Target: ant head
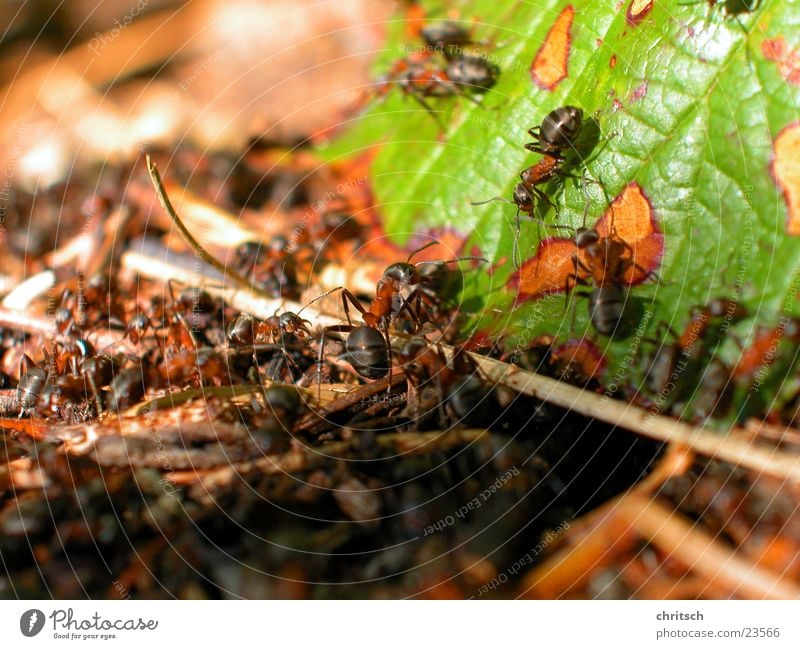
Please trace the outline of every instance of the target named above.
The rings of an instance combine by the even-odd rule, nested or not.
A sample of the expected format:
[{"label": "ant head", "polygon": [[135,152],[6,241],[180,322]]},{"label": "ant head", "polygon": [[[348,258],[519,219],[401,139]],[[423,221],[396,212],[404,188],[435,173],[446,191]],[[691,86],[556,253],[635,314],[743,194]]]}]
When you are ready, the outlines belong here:
[{"label": "ant head", "polygon": [[383,278],[395,281],[403,285],[408,285],[419,284],[421,281],[421,275],[415,266],[406,262],[398,262],[387,267],[383,274]]},{"label": "ant head", "polygon": [[596,229],[593,228],[579,227],[576,231],[574,239],[576,247],[583,249],[588,247],[593,244],[599,242],[600,236]]},{"label": "ant head", "polygon": [[517,205],[519,211],[527,213],[531,213],[533,210],[533,198],[530,192],[526,187],[524,183],[520,182],[515,186],[513,194],[513,203]]},{"label": "ant head", "polygon": [[285,312],[280,316],[279,321],[280,328],[289,333],[304,332],[308,332],[306,323],[310,324],[309,321],[301,319],[298,315],[293,312]]}]

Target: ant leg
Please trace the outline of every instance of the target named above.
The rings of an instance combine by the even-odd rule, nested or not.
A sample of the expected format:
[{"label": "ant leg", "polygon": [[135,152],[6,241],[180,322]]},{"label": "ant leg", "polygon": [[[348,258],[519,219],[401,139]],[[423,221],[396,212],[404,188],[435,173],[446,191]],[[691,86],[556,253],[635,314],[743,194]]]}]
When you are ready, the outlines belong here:
[{"label": "ant leg", "polygon": [[177,308],[177,302],[175,298],[173,287],[174,278],[170,278],[167,282],[171,301],[171,304],[174,316],[177,320],[185,329],[194,348],[197,349],[198,345],[197,340],[192,330],[187,323],[184,317]]},{"label": "ant leg", "polygon": [[521,225],[520,210],[517,209],[515,220],[515,225],[514,238],[512,250],[512,260],[515,270],[520,270],[520,251],[519,240],[521,236]]},{"label": "ant leg", "polygon": [[324,346],[326,337],[330,333],[345,333],[350,332],[355,328],[351,325],[333,325],[323,328],[320,343],[320,349],[316,365],[317,365],[317,373],[319,378],[318,383],[318,399],[321,399],[321,378],[322,374],[321,370],[324,360]]},{"label": "ant leg", "polygon": [[348,305],[348,299],[352,304],[360,313],[362,316],[368,311],[363,306],[358,299],[352,292],[345,288],[342,288],[342,300],[343,306],[348,323],[348,325],[352,327],[352,322],[350,317],[350,313]]},{"label": "ant leg", "polygon": [[421,323],[418,316],[418,313],[420,309],[419,305],[416,313],[411,307],[411,303],[414,299],[421,300],[422,292],[415,288],[404,300],[397,311],[398,315],[404,310],[406,311],[412,320],[415,326],[417,332],[421,327]]},{"label": "ant leg", "polygon": [[388,322],[385,323],[383,333],[386,344],[388,364],[387,383],[387,395],[391,393],[392,387],[392,380],[393,364],[391,344],[389,334],[389,327]]},{"label": "ant leg", "polygon": [[100,394],[97,390],[97,385],[94,381],[94,377],[90,374],[87,374],[86,377],[89,381],[89,386],[92,391],[92,396],[94,396],[94,402],[97,407],[97,414],[102,416],[103,412],[103,405],[100,399]]},{"label": "ant leg", "polygon": [[426,111],[434,120],[441,131],[445,131],[446,130],[445,126],[438,116],[427,102],[417,93],[413,91],[408,91],[407,94],[410,94]]}]

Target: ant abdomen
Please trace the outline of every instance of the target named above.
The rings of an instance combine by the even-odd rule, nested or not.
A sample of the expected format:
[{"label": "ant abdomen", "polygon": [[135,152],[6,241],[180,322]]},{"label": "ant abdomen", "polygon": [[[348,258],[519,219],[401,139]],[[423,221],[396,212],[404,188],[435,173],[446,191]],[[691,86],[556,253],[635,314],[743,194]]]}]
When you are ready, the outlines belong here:
[{"label": "ant abdomen", "polygon": [[614,335],[623,320],[625,308],[626,294],[622,288],[614,283],[597,287],[589,295],[589,311],[591,322],[598,333],[610,337]]},{"label": "ant abdomen", "polygon": [[347,359],[358,374],[367,379],[377,379],[386,376],[389,370],[389,353],[385,339],[379,330],[371,327],[355,327],[348,337],[345,346]]}]

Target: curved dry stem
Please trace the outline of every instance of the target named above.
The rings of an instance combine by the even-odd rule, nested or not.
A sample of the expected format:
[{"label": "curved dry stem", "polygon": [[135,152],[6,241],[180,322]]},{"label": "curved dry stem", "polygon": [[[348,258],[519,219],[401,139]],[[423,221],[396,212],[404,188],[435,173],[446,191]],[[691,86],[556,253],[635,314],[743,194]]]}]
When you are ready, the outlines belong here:
[{"label": "curved dry stem", "polygon": [[200,258],[215,269],[224,277],[230,277],[236,284],[260,297],[271,297],[256,287],[239,273],[220,262],[203,248],[186,227],[180,219],[170,201],[157,168],[148,154],[146,160],[147,168],[159,201],[184,239]]}]

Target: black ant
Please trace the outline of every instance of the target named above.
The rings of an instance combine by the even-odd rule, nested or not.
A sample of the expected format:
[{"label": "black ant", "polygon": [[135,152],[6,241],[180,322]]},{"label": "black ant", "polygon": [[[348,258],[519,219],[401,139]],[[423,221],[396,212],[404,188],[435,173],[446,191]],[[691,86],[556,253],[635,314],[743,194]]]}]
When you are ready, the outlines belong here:
[{"label": "black ant", "polygon": [[[254,367],[258,366],[256,354],[259,348],[266,349],[265,344],[270,343],[274,344],[281,353],[284,361],[290,368],[297,368],[297,364],[288,353],[286,336],[300,338],[311,337],[310,327],[311,323],[292,312],[285,312],[279,315],[275,314],[262,321],[256,320],[247,314],[241,314],[233,323],[228,331],[227,340],[232,347],[253,347],[253,357]],[[269,372],[270,377],[275,377],[282,367],[275,367]]]},{"label": "black ant", "polygon": [[477,423],[485,421],[488,414],[490,391],[482,380],[474,363],[461,348],[456,349],[452,358],[448,361],[439,345],[435,345],[420,336],[407,341],[396,354],[398,360],[401,364],[410,384],[417,392],[428,387],[433,387],[442,422],[444,423],[445,410],[449,411],[457,420]]},{"label": "black ant", "polygon": [[[312,300],[309,305],[337,291],[341,291],[342,302],[348,325],[335,325],[324,328],[320,345],[319,362],[320,367],[324,356],[325,337],[332,333],[349,333],[345,346],[347,356],[357,373],[366,378],[375,379],[391,374],[392,364],[389,329],[402,314],[408,315],[416,331],[420,330],[423,305],[434,311],[439,307],[439,297],[431,288],[425,275],[420,272],[419,267],[430,263],[446,264],[464,261],[488,261],[479,257],[462,257],[449,260],[429,261],[412,264],[411,260],[416,254],[438,242],[431,242],[410,254],[406,262],[398,262],[387,267],[377,284],[375,297],[368,308],[364,307],[356,296],[345,287],[337,287]],[[361,315],[364,325],[353,326],[350,314],[351,304]]]},{"label": "black ant", "polygon": [[576,250],[572,257],[573,271],[566,279],[565,289],[567,293],[577,285],[585,285],[590,283],[578,273],[585,273],[591,281],[593,288],[587,295],[590,319],[596,331],[602,335],[611,337],[616,333],[623,319],[627,293],[623,286],[626,281],[626,274],[633,270],[639,271],[647,277],[654,277],[658,279],[658,275],[639,266],[635,260],[635,250],[631,245],[617,235],[613,226],[610,236],[603,236],[594,228],[579,227],[573,238]]},{"label": "black ant", "polygon": [[583,110],[573,106],[562,106],[552,111],[545,117],[540,125],[530,128],[527,133],[536,140],[525,145],[526,149],[532,152],[563,159],[563,152],[575,149],[575,143],[583,126]]},{"label": "black ant", "polygon": [[[720,358],[710,356],[719,344],[726,325],[740,320],[746,316],[746,309],[736,301],[725,298],[715,298],[705,306],[692,308],[690,320],[679,335],[668,329],[675,341],[668,344],[663,341],[656,341],[658,346],[650,359],[645,375],[645,385],[650,397],[645,400],[637,392],[632,398],[648,407],[656,407],[660,410],[675,413],[681,409],[683,399],[691,399],[694,418],[705,418],[714,412],[723,413],[730,401],[731,380],[736,374]],[[699,383],[693,383],[699,375]]]}]

